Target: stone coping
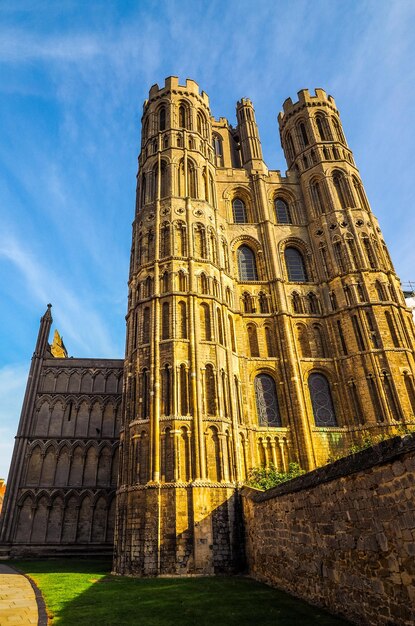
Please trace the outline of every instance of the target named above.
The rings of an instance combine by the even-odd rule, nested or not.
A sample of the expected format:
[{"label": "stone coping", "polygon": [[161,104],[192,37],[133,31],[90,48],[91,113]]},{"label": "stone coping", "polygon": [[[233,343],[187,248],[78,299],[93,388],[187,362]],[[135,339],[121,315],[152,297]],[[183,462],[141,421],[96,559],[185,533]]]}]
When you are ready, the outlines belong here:
[{"label": "stone coping", "polygon": [[262,502],[279,496],[317,487],[318,485],[369,469],[377,465],[381,465],[391,461],[398,457],[415,450],[415,433],[403,437],[397,436],[381,442],[368,448],[311,471],[265,491],[246,486],[242,488],[241,495],[257,502]]}]

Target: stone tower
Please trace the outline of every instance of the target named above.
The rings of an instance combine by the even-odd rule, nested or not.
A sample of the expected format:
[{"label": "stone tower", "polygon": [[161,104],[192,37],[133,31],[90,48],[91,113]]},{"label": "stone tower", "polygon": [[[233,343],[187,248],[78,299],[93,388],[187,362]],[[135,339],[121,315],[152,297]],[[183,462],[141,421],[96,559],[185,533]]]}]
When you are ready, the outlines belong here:
[{"label": "stone tower", "polygon": [[237,127],[211,117],[208,96],[191,80],[180,86],[177,77],[169,77],[162,88],[154,85],[144,106],[129,284],[123,414],[114,571],[142,575],[231,572],[240,566],[241,546],[237,489],[252,467],[274,465],[285,471],[292,460],[310,470],[369,433],[392,433],[398,426],[414,422],[414,327],[376,220],[370,210],[351,152],[346,142],[334,100],[322,90],[300,92],[297,104],[287,100],[279,119],[282,142],[289,166],[285,177],[265,165],[252,102],[246,98],[237,103]]}]

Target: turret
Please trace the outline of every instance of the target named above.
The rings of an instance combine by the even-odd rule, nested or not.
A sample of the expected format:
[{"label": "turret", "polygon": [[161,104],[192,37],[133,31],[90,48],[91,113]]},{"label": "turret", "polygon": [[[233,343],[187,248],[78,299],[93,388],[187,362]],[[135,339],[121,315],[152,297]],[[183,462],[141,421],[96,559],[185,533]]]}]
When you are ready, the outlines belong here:
[{"label": "turret", "polygon": [[240,138],[242,166],[249,170],[258,170],[262,171],[266,170],[263,160],[261,145],[258,129],[255,117],[255,113],[251,100],[244,98],[237,102],[237,113],[238,127]]}]

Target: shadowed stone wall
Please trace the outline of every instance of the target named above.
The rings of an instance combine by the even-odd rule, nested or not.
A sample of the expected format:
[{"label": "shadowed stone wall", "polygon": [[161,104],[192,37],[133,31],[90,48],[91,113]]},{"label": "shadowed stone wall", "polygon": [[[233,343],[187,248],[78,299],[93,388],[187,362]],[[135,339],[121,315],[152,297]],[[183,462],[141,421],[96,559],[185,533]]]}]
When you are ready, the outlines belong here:
[{"label": "shadowed stone wall", "polygon": [[266,492],[244,488],[242,494],[249,573],[255,578],[287,591],[360,624],[408,625],[415,623],[415,484],[415,434],[403,438],[397,437],[332,464],[321,468]]}]

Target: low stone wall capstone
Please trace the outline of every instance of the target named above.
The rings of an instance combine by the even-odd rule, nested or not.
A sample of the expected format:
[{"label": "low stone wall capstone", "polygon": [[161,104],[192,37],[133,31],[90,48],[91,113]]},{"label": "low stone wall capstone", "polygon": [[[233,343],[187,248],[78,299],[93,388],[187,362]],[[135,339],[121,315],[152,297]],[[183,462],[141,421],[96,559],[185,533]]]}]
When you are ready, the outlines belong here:
[{"label": "low stone wall capstone", "polygon": [[413,626],[415,620],[415,435],[394,438],[306,474],[265,492],[245,487],[242,492],[247,562],[250,576],[284,590],[359,624]]}]

